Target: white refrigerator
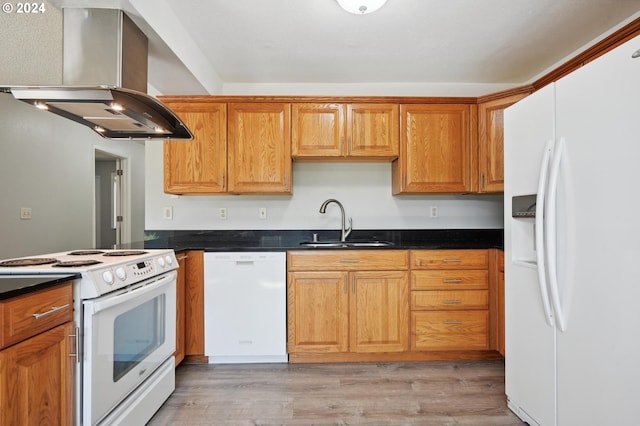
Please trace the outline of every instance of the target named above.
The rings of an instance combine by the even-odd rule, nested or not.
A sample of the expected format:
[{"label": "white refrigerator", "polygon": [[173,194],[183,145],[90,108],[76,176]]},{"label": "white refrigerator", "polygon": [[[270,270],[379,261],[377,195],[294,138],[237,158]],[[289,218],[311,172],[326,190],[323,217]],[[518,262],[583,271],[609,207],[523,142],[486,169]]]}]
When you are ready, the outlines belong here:
[{"label": "white refrigerator", "polygon": [[[545,87],[505,110],[504,118],[505,204],[505,319],[506,347],[505,376],[508,405],[521,419],[532,425],[550,426],[623,425],[640,424],[640,58],[631,58],[640,47],[640,37],[636,37],[553,84]],[[512,197],[537,193],[536,203],[528,206],[535,218],[512,214]]]}]

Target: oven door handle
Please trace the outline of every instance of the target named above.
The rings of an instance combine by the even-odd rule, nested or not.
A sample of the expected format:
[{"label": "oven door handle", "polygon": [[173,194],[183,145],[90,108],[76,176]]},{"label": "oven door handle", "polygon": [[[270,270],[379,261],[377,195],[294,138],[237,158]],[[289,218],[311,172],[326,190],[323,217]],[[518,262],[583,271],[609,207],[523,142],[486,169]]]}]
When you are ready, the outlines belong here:
[{"label": "oven door handle", "polygon": [[147,284],[130,291],[113,296],[109,296],[99,300],[91,300],[90,302],[91,310],[94,314],[114,306],[138,299],[163,287],[172,283],[175,285],[177,274],[174,270]]}]

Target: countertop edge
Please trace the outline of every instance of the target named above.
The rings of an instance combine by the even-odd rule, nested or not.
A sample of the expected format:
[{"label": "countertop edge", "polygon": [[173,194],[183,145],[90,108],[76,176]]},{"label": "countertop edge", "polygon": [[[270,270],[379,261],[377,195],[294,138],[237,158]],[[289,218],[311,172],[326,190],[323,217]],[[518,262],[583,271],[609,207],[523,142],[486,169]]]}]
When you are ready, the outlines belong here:
[{"label": "countertop edge", "polygon": [[68,274],[41,274],[20,274],[4,275],[0,276],[0,301],[8,299],[25,294],[55,286],[59,284],[80,278],[80,274]]}]

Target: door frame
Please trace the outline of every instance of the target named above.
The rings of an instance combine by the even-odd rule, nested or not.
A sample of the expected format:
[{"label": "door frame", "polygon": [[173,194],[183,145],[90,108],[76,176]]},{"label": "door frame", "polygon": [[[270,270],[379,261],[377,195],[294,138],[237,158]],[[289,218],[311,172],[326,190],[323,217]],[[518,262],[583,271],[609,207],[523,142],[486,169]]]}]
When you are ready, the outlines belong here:
[{"label": "door frame", "polygon": [[[123,218],[116,230],[116,245],[126,244],[131,242],[131,184],[129,176],[129,159],[111,151],[107,148],[94,146],[93,174],[95,177],[95,164],[99,157],[108,157],[116,161],[116,168],[124,172],[120,175],[119,186],[120,192],[119,197],[116,197],[116,201],[119,201],[120,206],[116,209]],[[97,210],[96,201],[96,183],[94,178],[92,206],[93,215],[92,219],[93,225],[92,227],[93,231],[92,241],[93,247],[96,247],[97,241],[97,231],[96,214]],[[112,206],[106,206],[103,210],[110,210]]]}]

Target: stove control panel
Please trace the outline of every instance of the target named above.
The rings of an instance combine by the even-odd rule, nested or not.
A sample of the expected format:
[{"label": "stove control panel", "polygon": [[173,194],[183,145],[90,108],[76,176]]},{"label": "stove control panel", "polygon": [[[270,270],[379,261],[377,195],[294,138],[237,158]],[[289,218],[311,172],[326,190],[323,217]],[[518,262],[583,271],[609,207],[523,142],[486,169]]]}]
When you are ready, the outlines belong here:
[{"label": "stove control panel", "polygon": [[[162,253],[150,253],[146,256],[115,263],[107,266],[93,269],[87,272],[90,281],[93,285],[83,285],[81,297],[84,299],[96,297],[127,286],[133,284],[138,283],[178,268],[174,252],[162,250]],[[82,278],[87,278],[84,274]]]}]

